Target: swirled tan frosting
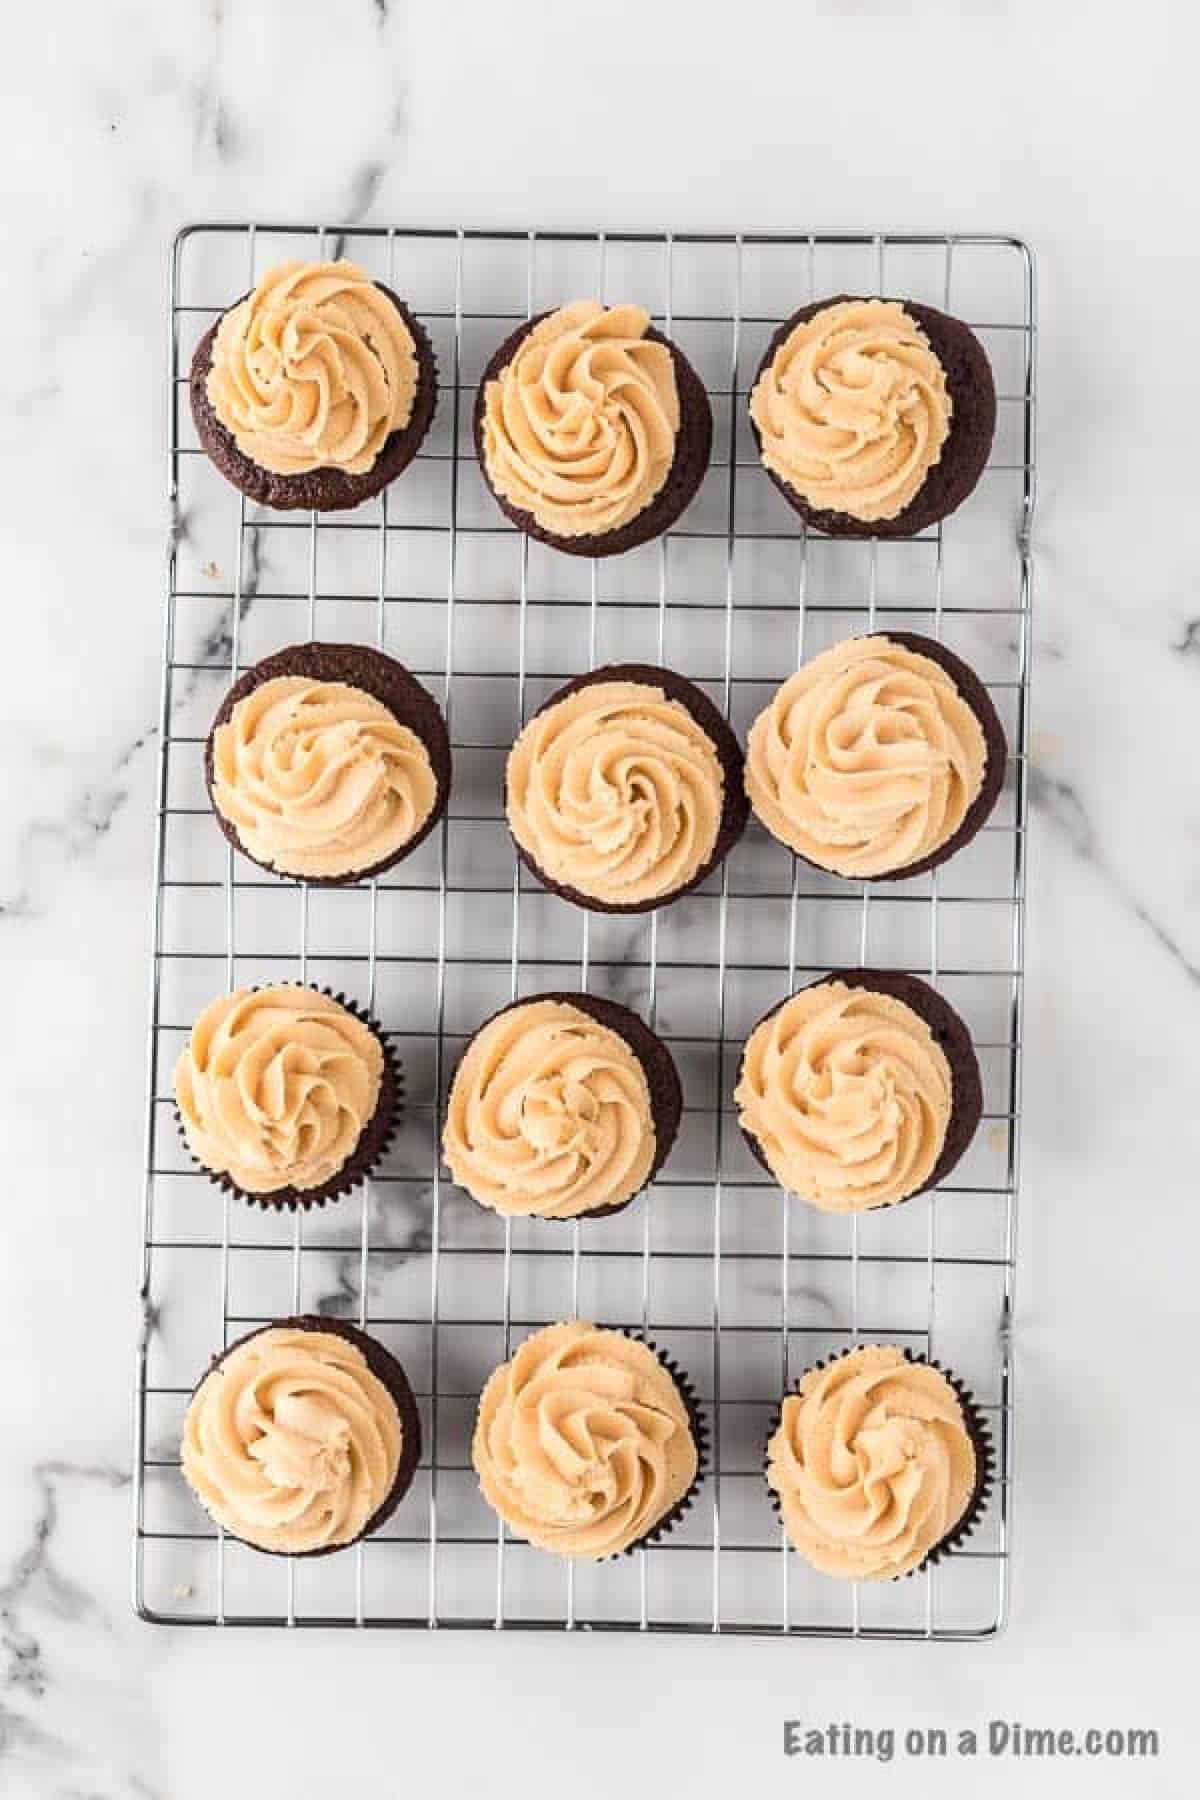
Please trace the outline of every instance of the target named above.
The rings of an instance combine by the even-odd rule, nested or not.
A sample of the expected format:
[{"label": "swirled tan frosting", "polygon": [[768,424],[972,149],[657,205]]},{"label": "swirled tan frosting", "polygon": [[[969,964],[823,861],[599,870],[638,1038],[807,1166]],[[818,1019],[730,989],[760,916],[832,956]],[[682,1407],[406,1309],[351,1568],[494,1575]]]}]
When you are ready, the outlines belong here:
[{"label": "swirled tan frosting", "polygon": [[549,1552],[597,1559],[616,1554],[645,1537],[684,1496],[695,1479],[699,1461],[686,1405],[670,1373],[649,1347],[619,1333],[574,1320],[540,1330],[489,1378],[481,1397],[471,1453],[485,1499],[519,1536]]},{"label": "swirled tan frosting", "polygon": [[539,322],[522,339],[510,363],[486,385],[482,429],[485,466],[491,484],[512,506],[530,513],[544,530],[563,537],[613,533],[643,511],[663,487],[674,458],[680,411],[673,359],[666,345],[645,337],[650,315],[638,306],[582,301],[565,306]]},{"label": "swirled tan frosting", "polygon": [[755,384],[750,401],[751,416],[759,433],[762,462],[816,510],[840,512],[865,523],[895,518],[917,495],[930,469],[940,460],[950,425],[952,404],[942,367],[919,324],[896,301],[850,300],[824,307],[788,334]]},{"label": "swirled tan frosting", "polygon": [[942,665],[882,635],[847,640],[820,654],[784,683],[751,727],[747,745],[746,790],[755,813],[772,834],[810,862],[852,879],[866,879],[908,868],[936,852],[954,836],[982,788],[988,749],[980,722]]},{"label": "swirled tan frosting", "polygon": [[482,1027],[472,1040],[451,1086],[443,1135],[443,1152],[454,1179],[478,1201],[503,1215],[570,1219],[601,1206],[624,1204],[645,1186],[654,1160],[656,1137],[647,1078],[637,1057],[624,1039],[580,1008],[556,999],[534,999],[502,1012]]},{"label": "swirled tan frosting", "polygon": [[425,824],[437,799],[437,783],[427,749],[418,735],[368,692],[348,684],[285,676],[262,682],[234,706],[229,720],[214,732],[212,795],[219,813],[234,826],[249,855],[283,873],[308,878],[334,878],[371,868],[394,856]]},{"label": "swirled tan frosting", "polygon": [[191,1400],[184,1423],[181,1452],[184,1476],[214,1521],[239,1538],[268,1551],[302,1553],[337,1547],[358,1537],[392,1490],[400,1463],[402,1427],[396,1403],[356,1345],[334,1333],[271,1326],[232,1349],[204,1378]]},{"label": "swirled tan frosting", "polygon": [[514,839],[550,879],[609,906],[631,906],[667,897],[689,883],[713,855],[723,813],[725,775],[714,744],[690,712],[658,687],[618,680],[589,683],[532,718],[514,743],[507,764],[507,816]]},{"label": "swirled tan frosting", "polygon": [[777,1494],[790,1543],[816,1568],[833,1576],[882,1581],[913,1571],[959,1524],[973,1495],[976,1478],[976,1454],[959,1399],[945,1377],[932,1366],[909,1361],[897,1347],[871,1345],[854,1350],[826,1368],[810,1370],[783,1403],[781,1423],[768,1444],[768,1483]]},{"label": "swirled tan frosting", "polygon": [[214,1173],[227,1173],[246,1194],[271,1194],[287,1187],[302,1191],[323,1186],[345,1165],[378,1103],[384,1066],[383,1051],[375,1034],[336,1000],[302,985],[281,985],[235,992],[215,1000],[199,1016],[175,1068],[175,1094],[188,1146],[197,1160]]},{"label": "swirled tan frosting", "polygon": [[741,1123],[754,1139],[779,1184],[826,1212],[853,1212],[898,1201],[925,1186],[942,1153],[954,1098],[949,1062],[923,1019],[903,1001],[835,980],[800,990],[757,1026],[747,1041],[735,1097]]},{"label": "swirled tan frosting", "polygon": [[252,293],[222,316],[213,343],[206,393],[219,421],[233,436],[240,451],[261,468],[285,476],[329,466],[355,476],[371,470],[389,434],[408,425],[419,379],[413,336],[398,309],[359,266],[347,261],[311,264],[295,261],[280,264],[264,275]]}]

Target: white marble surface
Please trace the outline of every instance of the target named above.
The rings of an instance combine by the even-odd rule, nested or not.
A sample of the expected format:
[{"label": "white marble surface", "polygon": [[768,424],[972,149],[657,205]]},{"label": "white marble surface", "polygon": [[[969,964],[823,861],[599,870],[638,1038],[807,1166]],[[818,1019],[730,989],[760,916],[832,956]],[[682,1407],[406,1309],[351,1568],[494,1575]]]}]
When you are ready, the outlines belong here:
[{"label": "white marble surface", "polygon": [[[1050,1725],[1154,1724],[1165,1742],[1155,1766],[980,1764],[971,1788],[1150,1795],[1191,1792],[1197,1746],[1191,1676],[1196,1608],[1194,1373],[1200,856],[1194,737],[1200,657],[1192,463],[1196,254],[1184,224],[1194,108],[1184,8],[1037,4],[901,7],[864,0],[724,9],[577,0],[570,8],[253,0],[173,7],[67,1],[7,20],[0,126],[5,222],[0,437],[7,682],[0,834],[0,937],[5,999],[5,1221],[0,1294],[0,1792],[15,1799],[397,1792],[404,1785],[586,1795],[685,1781],[696,1794],[814,1777],[780,1755],[780,1719],[971,1725],[995,1715]],[[150,1632],[127,1606],[129,1368],[135,1321],[147,901],[164,528],[162,315],[168,239],[184,219],[254,214],[293,219],[684,226],[991,228],[1021,232],[1041,254],[1043,332],[1033,840],[1019,1342],[1023,1405],[1013,1624],[998,1644],[963,1651],[735,1642]],[[826,1767],[834,1792],[948,1791],[962,1766]]]}]

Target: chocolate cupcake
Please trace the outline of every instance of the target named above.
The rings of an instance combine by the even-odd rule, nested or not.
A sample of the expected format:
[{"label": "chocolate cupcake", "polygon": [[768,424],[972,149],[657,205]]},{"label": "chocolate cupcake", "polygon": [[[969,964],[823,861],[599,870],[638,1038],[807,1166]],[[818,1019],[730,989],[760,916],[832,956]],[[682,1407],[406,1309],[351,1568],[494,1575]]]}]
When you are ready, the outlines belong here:
[{"label": "chocolate cupcake", "polygon": [[489,1019],[470,1039],[449,1090],[442,1150],[453,1179],[479,1202],[505,1217],[536,1217],[559,1220],[605,1216],[624,1209],[658,1173],[678,1133],[683,1094],[671,1052],[637,1015],[617,1002],[582,993],[548,993],[513,1003]]},{"label": "chocolate cupcake", "polygon": [[371,1173],[390,1144],[400,1104],[400,1074],[386,1036],[373,1020],[340,997],[305,986],[288,984],[235,991],[212,1002],[195,1022],[173,1073],[177,1115],[188,1152],[221,1188],[264,1208],[308,1209],[345,1195]]},{"label": "chocolate cupcake", "polygon": [[195,1389],[183,1424],[181,1468],[191,1489],[217,1525],[234,1538],[268,1553],[311,1557],[329,1554],[377,1531],[392,1514],[411,1483],[422,1450],[418,1408],[403,1368],[385,1347],[363,1331],[338,1319],[308,1315],[278,1321],[246,1335],[219,1355]]},{"label": "chocolate cupcake", "polygon": [[750,417],[763,464],[773,482],[807,523],[829,536],[892,538],[919,534],[952,513],[972,492],[987,462],[995,430],[996,404],[993,376],[983,347],[967,325],[931,307],[910,301],[840,297],[799,308],[775,333],[761,362],[750,397]]},{"label": "chocolate cupcake", "polygon": [[660,1540],[686,1510],[700,1482],[706,1447],[696,1402],[684,1377],[646,1341],[575,1319],[539,1330],[491,1375],[481,1394],[471,1456],[485,1500],[518,1537],[552,1554],[600,1561]]},{"label": "chocolate cupcake", "polygon": [[991,1438],[979,1409],[959,1381],[934,1363],[895,1346],[866,1345],[810,1369],[784,1401],[768,1440],[766,1476],[774,1505],[795,1550],[820,1572],[844,1579],[883,1581],[904,1576],[934,1563],[964,1540],[978,1521],[990,1493],[993,1465]]},{"label": "chocolate cupcake", "polygon": [[743,1134],[753,1154],[783,1188],[825,1212],[855,1213],[895,1204],[945,1182],[972,1140],[982,1112],[982,1084],[975,1051],[966,1024],[942,996],[916,976],[882,969],[841,970],[798,991],[766,1014],[749,1035],[742,1056],[734,1098]]},{"label": "chocolate cupcake", "polygon": [[434,353],[423,327],[397,296],[350,261],[309,264],[293,260],[274,267],[206,332],[194,352],[190,378],[191,407],[200,443],[222,475],[252,500],[277,510],[335,511],[353,507],[379,492],[406,468],[424,439],[436,407],[437,385]]},{"label": "chocolate cupcake", "polygon": [[991,814],[1003,785],[1007,756],[1004,730],[985,687],[971,668],[942,644],[917,634],[891,631],[841,642],[812,659],[782,685],[751,726],[747,745],[745,781],[751,807],[768,831],[808,863],[851,879],[880,881],[910,878],[940,865],[972,840]]},{"label": "chocolate cupcake", "polygon": [[495,352],[484,373],[475,405],[474,434],[481,468],[501,510],[527,535],[570,554],[596,558],[625,552],[667,531],[690,503],[709,465],[713,418],[704,386],[681,351],[650,324],[648,312],[635,305],[604,306],[598,301],[579,301],[523,323]]},{"label": "chocolate cupcake", "polygon": [[207,788],[218,824],[233,846],[269,872],[319,885],[341,885],[372,879],[406,857],[424,840],[445,811],[450,791],[451,757],[447,726],[439,706],[407,669],[379,650],[356,645],[309,642],[279,651],[246,671],[227,694],[207,739],[204,763]]},{"label": "chocolate cupcake", "polygon": [[590,910],[617,913],[652,911],[694,888],[714,870],[741,836],[748,813],[741,748],[727,722],[701,689],[669,669],[639,664],[616,664],[577,677],[560,688],[525,726],[509,753],[506,772],[506,808],[509,827],[522,860],[549,890]]}]

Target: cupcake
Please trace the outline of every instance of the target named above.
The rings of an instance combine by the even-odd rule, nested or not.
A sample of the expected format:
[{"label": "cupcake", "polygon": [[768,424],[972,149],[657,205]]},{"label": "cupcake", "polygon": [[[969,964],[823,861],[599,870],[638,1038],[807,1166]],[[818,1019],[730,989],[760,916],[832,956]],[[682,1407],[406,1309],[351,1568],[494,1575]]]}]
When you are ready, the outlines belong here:
[{"label": "cupcake", "polygon": [[792,1546],[817,1570],[836,1577],[874,1581],[892,1580],[932,1563],[966,1537],[982,1512],[990,1488],[992,1457],[990,1437],[978,1409],[961,1385],[936,1365],[894,1346],[866,1345],[808,1371],[785,1401],[767,1447],[767,1481]]},{"label": "cupcake", "polygon": [[377,1531],[391,1515],[409,1487],[421,1453],[419,1412],[403,1368],[387,1349],[363,1331],[336,1319],[312,1315],[279,1321],[248,1334],[218,1356],[193,1393],[183,1424],[181,1468],[192,1491],[217,1525],[236,1538],[265,1552],[301,1556],[326,1555]]},{"label": "cupcake", "polygon": [[699,688],[667,668],[620,663],[577,677],[558,690],[525,726],[508,754],[505,811],[520,858],[549,890],[590,910],[614,913],[648,912],[693,889],[715,869],[740,837],[748,814],[741,747],[719,711]]},{"label": "cupcake", "polygon": [[516,1002],[489,1019],[471,1038],[451,1084],[443,1133],[443,1153],[454,1180],[480,1203],[505,1217],[536,1217],[559,1220],[603,1216],[622,1210],[655,1177],[676,1138],[682,1109],[682,1092],[674,1062],[665,1045],[636,1014],[618,1003],[583,993],[551,993]]},{"label": "cupcake", "polygon": [[912,974],[870,969],[842,970],[791,995],[756,1024],[745,1045],[734,1097],[742,1131],[754,1155],[782,1187],[823,1211],[852,1214],[894,1204],[943,1183],[968,1148],[982,1113],[982,1087],[978,1063],[966,1024],[938,992]]},{"label": "cupcake", "polygon": [[177,1114],[189,1153],[220,1187],[265,1208],[310,1208],[348,1193],[372,1171],[389,1145],[399,1106],[400,1076],[386,1037],[372,1019],[325,991],[286,984],[236,991],[212,1001],[195,1022],[173,1074]]},{"label": "cupcake", "polygon": [[1003,784],[1007,757],[1004,731],[985,687],[969,666],[935,640],[903,631],[845,640],[815,657],[781,686],[750,728],[746,758],[746,790],[753,810],[769,832],[804,860],[831,872],[857,880],[898,880],[921,874],[941,864],[972,840],[991,814]]},{"label": "cupcake", "polygon": [[406,468],[424,439],[435,410],[437,389],[434,355],[425,330],[397,296],[349,261],[313,263],[290,261],[269,270],[254,289],[219,318],[196,346],[190,374],[191,407],[199,441],[220,473],[252,500],[277,510],[306,509],[324,512],[352,508],[380,491]]},{"label": "cupcake", "polygon": [[249,669],[227,693],[205,745],[205,779],[218,824],[233,846],[269,872],[326,886],[372,879],[413,852],[445,812],[450,789],[451,757],[447,727],[439,706],[408,670],[381,651],[351,644],[305,643],[282,650]]},{"label": "cupcake", "polygon": [[840,297],[802,307],[781,326],[766,349],[750,396],[750,415],[762,462],[773,482],[806,522],[829,536],[904,538],[926,530],[955,510],[973,490],[987,462],[995,429],[996,403],[992,372],[984,349],[967,325],[933,308],[910,301]]},{"label": "cupcake", "polygon": [[526,534],[567,553],[594,558],[625,552],[667,531],[691,501],[708,466],[713,422],[704,386],[681,351],[650,324],[649,314],[638,306],[579,301],[522,324],[495,352],[485,371],[475,404],[474,431],[480,466],[501,510]]},{"label": "cupcake", "polygon": [[552,1554],[600,1560],[661,1538],[685,1510],[698,1483],[705,1446],[697,1406],[683,1377],[645,1341],[576,1320],[549,1326],[525,1340],[511,1360],[495,1370],[482,1391],[471,1455],[485,1500],[517,1536]]}]

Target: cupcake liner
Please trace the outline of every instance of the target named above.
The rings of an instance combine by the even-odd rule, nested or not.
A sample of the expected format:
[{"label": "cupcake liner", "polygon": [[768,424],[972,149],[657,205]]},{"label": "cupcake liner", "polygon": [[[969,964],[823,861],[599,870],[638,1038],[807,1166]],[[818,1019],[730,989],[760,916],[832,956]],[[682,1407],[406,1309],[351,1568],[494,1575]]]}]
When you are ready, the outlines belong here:
[{"label": "cupcake liner", "polygon": [[617,1326],[600,1326],[596,1328],[611,1330],[650,1349],[675,1383],[687,1409],[692,1436],[697,1452],[697,1469],[693,1482],[671,1509],[643,1536],[610,1557],[598,1559],[603,1562],[616,1561],[643,1548],[656,1547],[690,1509],[708,1471],[711,1447],[708,1426],[690,1377],[646,1333]]},{"label": "cupcake liner", "polygon": [[[423,1450],[419,1409],[404,1368],[389,1349],[363,1329],[340,1319],[318,1314],[303,1314],[277,1319],[243,1334],[214,1356],[192,1390],[192,1399],[207,1376],[238,1348],[269,1329],[287,1329],[329,1333],[346,1339],[361,1351],[371,1371],[383,1383],[396,1405],[400,1417],[402,1437],[400,1459],[392,1488],[358,1535],[344,1543],[318,1547],[305,1551],[285,1551],[262,1546],[222,1527],[225,1536],[245,1545],[261,1555],[310,1559],[331,1555],[350,1548],[376,1532],[390,1518],[410,1487]],[[189,1486],[198,1505],[204,1504]]]},{"label": "cupcake liner", "polygon": [[[653,1184],[676,1141],[682,1116],[683,1094],[677,1068],[667,1046],[633,1009],[602,996],[558,990],[527,995],[496,1010],[475,1029],[465,1047],[450,1081],[451,1090],[474,1039],[496,1019],[520,1007],[543,1001],[554,1001],[575,1006],[621,1037],[641,1064],[650,1091],[652,1116],[655,1130],[655,1156],[643,1185],[623,1202],[597,1206],[570,1217],[558,1218],[538,1213],[511,1215],[496,1212],[496,1216],[538,1220],[557,1227],[612,1216],[623,1212]],[[466,1187],[462,1189],[479,1205],[484,1205]]]},{"label": "cupcake liner", "polygon": [[[281,881],[316,887],[340,888],[367,884],[408,858],[425,840],[444,817],[449,801],[453,771],[449,733],[440,704],[403,664],[375,646],[311,641],[293,644],[262,659],[243,672],[226,693],[209,729],[203,752],[203,770],[206,791],[215,822],[232,847],[254,865]],[[319,681],[342,681],[369,694],[419,737],[430,759],[436,785],[435,802],[429,816],[411,838],[390,855],[373,864],[336,876],[298,877],[252,855],[234,824],[220,812],[213,797],[213,750],[216,731],[230,720],[235,706],[266,681],[295,674]]]},{"label": "cupcake liner", "polygon": [[585,687],[601,682],[624,681],[657,687],[686,710],[712,743],[722,768],[724,784],[721,818],[710,856],[688,881],[660,896],[631,904],[609,904],[550,877],[509,830],[517,856],[546,890],[583,909],[614,916],[635,916],[655,912],[694,891],[719,867],[741,839],[751,811],[745,788],[745,761],[741,745],[728,721],[704,691],[686,677],[665,666],[639,663],[608,664],[572,678],[550,695],[526,724]]},{"label": "cupcake liner", "polygon": [[[394,1143],[404,1112],[404,1080],[402,1063],[395,1051],[391,1035],[366,1008],[325,984],[301,984],[336,1001],[370,1030],[383,1050],[384,1066],[377,1106],[359,1136],[349,1158],[329,1181],[309,1191],[289,1187],[256,1195],[243,1190],[227,1172],[212,1171],[191,1149],[177,1105],[174,1110],[175,1123],[190,1160],[216,1188],[264,1211],[308,1211],[344,1197],[373,1174]],[[261,992],[267,984],[255,984],[248,992]]]},{"label": "cupcake liner", "polygon": [[679,397],[680,419],[674,458],[663,487],[643,511],[614,531],[563,537],[541,526],[532,513],[516,506],[497,492],[488,475],[483,436],[487,384],[501,375],[530,331],[551,314],[549,309],[522,322],[493,353],[479,382],[472,417],[472,435],[481,474],[500,511],[527,536],[571,556],[595,560],[629,551],[666,533],[682,516],[701,485],[710,461],[713,431],[712,413],[706,389],[680,347],[651,325],[645,338],[665,346],[671,354]]},{"label": "cupcake liner", "polygon": [[[920,1187],[897,1199],[878,1201],[864,1207],[841,1209],[820,1207],[797,1192],[794,1198],[830,1216],[847,1218],[890,1210],[937,1188],[946,1180],[971,1145],[983,1112],[982,1076],[969,1029],[949,1002],[924,979],[903,971],[860,968],[833,970],[797,988],[766,1011],[747,1032],[745,1042],[796,994],[837,980],[849,986],[886,994],[907,1004],[929,1028],[951,1067],[952,1105],[942,1150],[927,1180]],[[739,1130],[756,1161],[779,1183],[754,1135],[744,1125],[738,1113]],[[745,1061],[745,1043],[734,1080],[734,1091],[741,1081]],[[793,1193],[778,1183],[781,1192]]]},{"label": "cupcake liner", "polygon": [[330,466],[283,476],[263,468],[239,449],[232,433],[222,424],[208,398],[207,385],[214,343],[222,318],[250,295],[243,293],[214,321],[195,347],[189,373],[189,396],[197,437],[208,458],[225,479],[254,502],[276,511],[315,510],[324,513],[350,509],[378,495],[406,470],[421,448],[436,414],[440,390],[437,357],[425,326],[407,304],[386,284],[376,280],[372,284],[392,301],[412,336],[418,368],[418,383],[410,422],[388,436],[372,468],[357,477]]},{"label": "cupcake liner", "polygon": [[[901,1349],[907,1362],[935,1369],[950,1385],[961,1407],[966,1428],[974,1447],[976,1459],[976,1480],[962,1516],[948,1533],[934,1545],[913,1569],[886,1579],[893,1581],[902,1580],[931,1568],[962,1545],[975,1529],[991,1497],[995,1479],[995,1453],[991,1427],[972,1393],[956,1374],[936,1359],[903,1346],[894,1346]],[[766,1481],[770,1442],[781,1425],[783,1402],[781,1398],[770,1418],[763,1445],[763,1470],[770,1506],[783,1525],[781,1497]],[[792,1383],[783,1399],[799,1392],[800,1383],[808,1374],[828,1368],[856,1349],[866,1347],[861,1343],[849,1345],[847,1349],[816,1360]]]}]

